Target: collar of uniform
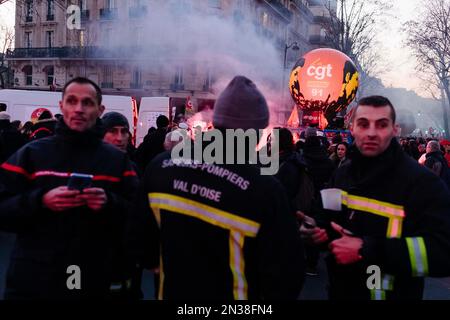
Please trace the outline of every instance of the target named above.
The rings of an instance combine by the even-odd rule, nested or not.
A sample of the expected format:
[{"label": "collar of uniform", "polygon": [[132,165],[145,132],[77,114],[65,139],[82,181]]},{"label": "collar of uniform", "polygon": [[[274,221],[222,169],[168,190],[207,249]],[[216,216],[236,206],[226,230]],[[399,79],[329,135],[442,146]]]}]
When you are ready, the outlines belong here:
[{"label": "collar of uniform", "polygon": [[60,119],[57,124],[55,129],[57,137],[62,139],[67,142],[73,144],[79,144],[80,146],[98,144],[102,140],[102,136],[103,130],[100,119],[97,120],[96,125],[92,128],[86,131],[82,132],[75,131],[69,128],[66,124],[63,119]]},{"label": "collar of uniform", "polygon": [[375,157],[364,157],[354,144],[351,148],[348,157],[351,161],[351,173],[357,185],[366,185],[380,180],[381,177],[386,174],[391,174],[394,166],[399,160],[402,154],[401,148],[395,137],[393,138],[388,148],[381,154]]}]

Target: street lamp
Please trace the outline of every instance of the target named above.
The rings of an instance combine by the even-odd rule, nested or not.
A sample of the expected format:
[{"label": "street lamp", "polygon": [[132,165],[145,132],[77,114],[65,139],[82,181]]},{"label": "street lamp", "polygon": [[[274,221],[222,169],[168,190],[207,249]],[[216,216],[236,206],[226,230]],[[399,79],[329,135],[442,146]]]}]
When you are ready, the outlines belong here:
[{"label": "street lamp", "polygon": [[282,103],[284,104],[286,103],[285,98],[284,90],[285,86],[285,76],[287,64],[287,53],[288,49],[292,48],[292,50],[297,51],[301,50],[300,49],[297,42],[294,42],[290,44],[285,44],[284,53],[284,59],[282,77],[282,85],[281,89],[282,95]]},{"label": "street lamp", "polygon": [[292,50],[297,51],[301,50],[300,49],[297,43],[298,42],[294,42],[289,45],[285,44],[284,57],[284,62],[283,67],[284,65],[284,70],[286,69],[287,57],[287,53],[288,49],[292,48]]}]

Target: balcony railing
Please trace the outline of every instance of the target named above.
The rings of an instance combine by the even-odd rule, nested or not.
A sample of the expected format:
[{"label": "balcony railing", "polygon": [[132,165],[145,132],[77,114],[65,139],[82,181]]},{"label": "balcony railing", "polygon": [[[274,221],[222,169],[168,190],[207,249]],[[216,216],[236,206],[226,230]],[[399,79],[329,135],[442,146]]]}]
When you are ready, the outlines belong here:
[{"label": "balcony railing", "polygon": [[133,89],[141,89],[143,88],[143,84],[141,83],[137,83],[131,82],[130,84],[130,88]]},{"label": "balcony railing", "polygon": [[170,90],[175,91],[180,90],[184,90],[185,87],[184,84],[180,83],[173,83],[171,84],[170,85]]},{"label": "balcony railing", "polygon": [[50,48],[46,47],[42,48],[18,48],[7,51],[6,57],[10,59],[33,58],[49,58],[72,59],[122,59],[126,57],[130,59],[146,57],[155,57],[168,54],[166,48],[155,48],[151,51],[145,50],[143,46],[135,47],[124,46],[118,47],[108,48],[97,46],[86,46],[84,47],[78,46],[76,47],[56,47]]},{"label": "balcony railing", "polygon": [[309,13],[311,12],[309,8],[305,5],[304,0],[291,0],[291,2],[294,2],[299,9],[305,13]]},{"label": "balcony railing", "polygon": [[49,21],[54,21],[55,19],[55,18],[54,14],[48,14],[46,18],[48,22]]},{"label": "balcony railing", "polygon": [[90,11],[88,10],[82,10],[81,13],[81,21],[88,21],[90,18]]},{"label": "balcony railing", "polygon": [[292,17],[292,12],[288,9],[278,0],[266,0],[281,16],[288,20],[290,20]]},{"label": "balcony railing", "polygon": [[322,16],[314,16],[313,22],[316,24],[318,24],[322,25],[327,24],[331,22],[331,18],[330,17]]},{"label": "balcony railing", "polygon": [[113,88],[113,82],[101,82],[101,88]]},{"label": "balcony railing", "polygon": [[17,48],[13,50],[8,50],[6,54],[7,58],[43,58],[58,57],[62,57],[67,56],[67,48],[51,48],[45,47],[47,48]]},{"label": "balcony railing", "polygon": [[118,18],[118,9],[116,8],[104,8],[100,9],[100,19],[103,20],[113,20]]},{"label": "balcony railing", "polygon": [[309,42],[313,45],[327,45],[327,41],[325,36],[317,35],[311,35],[309,39]]},{"label": "balcony railing", "polygon": [[141,18],[146,16],[148,11],[147,8],[147,6],[138,6],[134,7],[130,7],[129,10],[129,17],[132,18]]}]

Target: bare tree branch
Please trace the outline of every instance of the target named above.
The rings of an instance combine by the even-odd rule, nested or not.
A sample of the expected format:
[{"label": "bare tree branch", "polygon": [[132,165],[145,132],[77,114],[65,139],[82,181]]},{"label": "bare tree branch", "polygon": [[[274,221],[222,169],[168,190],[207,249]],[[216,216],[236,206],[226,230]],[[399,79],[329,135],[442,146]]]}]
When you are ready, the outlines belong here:
[{"label": "bare tree branch", "polygon": [[381,55],[379,51],[380,46],[376,39],[376,26],[387,14],[392,6],[385,0],[379,0],[370,2],[362,0],[338,0],[337,11],[328,3],[326,7],[328,19],[324,19],[321,26],[325,32],[325,39],[330,47],[341,51],[349,56],[355,63],[360,73],[360,94],[373,76],[379,75],[387,70],[386,65],[382,63]]},{"label": "bare tree branch", "polygon": [[[429,80],[429,89],[432,91],[442,90],[441,99],[445,99],[444,94],[449,101],[450,95],[449,81],[450,77],[450,0],[430,0],[424,7],[424,11],[419,21],[409,21],[405,24],[404,29],[408,35],[406,45],[412,50],[412,54],[417,60],[416,70]],[[449,135],[448,112],[448,105],[442,102],[444,127],[447,136]]]}]

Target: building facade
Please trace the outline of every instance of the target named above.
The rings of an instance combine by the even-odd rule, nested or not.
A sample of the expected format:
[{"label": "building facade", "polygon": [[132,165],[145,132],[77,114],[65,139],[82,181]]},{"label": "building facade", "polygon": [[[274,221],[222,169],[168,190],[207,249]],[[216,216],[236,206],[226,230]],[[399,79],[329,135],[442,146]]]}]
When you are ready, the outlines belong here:
[{"label": "building facade", "polygon": [[[275,45],[287,71],[299,56],[319,45],[311,32],[318,32],[314,12],[320,15],[320,0],[138,0],[68,0],[23,0],[16,3],[15,49],[8,52],[7,58],[13,71],[14,87],[22,89],[49,90],[60,90],[67,81],[76,76],[85,76],[97,82],[106,94],[124,94],[138,97],[147,96],[166,96],[184,98],[190,96],[196,99],[215,99],[215,94],[212,89],[216,76],[217,69],[199,68],[195,57],[188,57],[173,62],[170,69],[163,68],[156,63],[143,63],[147,61],[154,61],[171,54],[171,49],[156,46],[146,47],[143,40],[146,35],[146,24],[149,13],[157,8],[166,7],[169,11],[194,12],[232,20],[237,23],[243,20],[251,22],[257,33]],[[129,31],[118,44],[116,40],[125,29]],[[183,25],[175,18],[173,23]]]}]

